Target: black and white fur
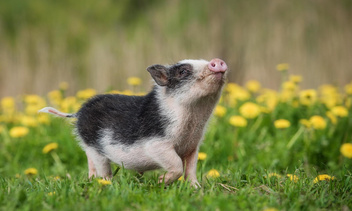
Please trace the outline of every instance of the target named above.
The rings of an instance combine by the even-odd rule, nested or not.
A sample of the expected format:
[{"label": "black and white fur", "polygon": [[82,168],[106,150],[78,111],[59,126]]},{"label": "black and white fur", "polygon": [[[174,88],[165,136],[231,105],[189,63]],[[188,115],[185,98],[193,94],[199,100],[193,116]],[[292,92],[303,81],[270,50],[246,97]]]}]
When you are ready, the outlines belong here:
[{"label": "black and white fur", "polygon": [[87,156],[89,169],[89,177],[96,176],[107,178],[112,176],[110,161],[129,169],[133,169],[141,173],[150,170],[162,168],[168,172],[159,178],[159,182],[164,181],[168,184],[179,178],[184,172],[185,178],[195,187],[199,186],[196,176],[198,150],[205,131],[206,124],[220,96],[222,88],[226,78],[226,72],[213,72],[209,70],[209,62],[204,60],[184,60],[170,66],[154,65],[147,68],[156,83],[150,93],[144,96],[130,96],[110,94],[98,95],[86,102],[76,114],[66,114],[49,107],[44,108],[39,112],[45,112],[65,117],[77,117],[76,132],[81,145]]}]

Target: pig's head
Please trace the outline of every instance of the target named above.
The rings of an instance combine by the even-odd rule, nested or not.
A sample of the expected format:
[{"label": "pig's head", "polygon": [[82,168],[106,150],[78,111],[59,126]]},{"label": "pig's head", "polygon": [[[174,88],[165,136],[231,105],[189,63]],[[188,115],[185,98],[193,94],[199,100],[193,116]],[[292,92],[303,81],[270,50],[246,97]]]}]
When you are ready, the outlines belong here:
[{"label": "pig's head", "polygon": [[183,60],[173,65],[166,66],[157,64],[149,67],[147,69],[159,87],[157,88],[168,97],[176,98],[180,102],[191,103],[204,97],[211,96],[218,97],[224,84],[227,74],[227,65],[222,59],[212,59],[211,61],[201,60]]}]

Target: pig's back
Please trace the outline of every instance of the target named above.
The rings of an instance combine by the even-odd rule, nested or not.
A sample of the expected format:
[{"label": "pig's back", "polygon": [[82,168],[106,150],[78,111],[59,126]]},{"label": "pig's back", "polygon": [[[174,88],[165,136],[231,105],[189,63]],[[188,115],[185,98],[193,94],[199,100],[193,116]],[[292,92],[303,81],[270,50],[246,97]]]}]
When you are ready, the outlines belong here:
[{"label": "pig's back", "polygon": [[99,95],[93,98],[83,105],[77,114],[77,131],[80,136],[87,145],[103,150],[102,142],[101,144],[100,141],[107,133],[111,137],[109,143],[104,143],[105,146],[107,144],[116,145],[120,144],[125,145],[131,145],[140,140],[144,140],[148,138],[157,136],[160,137],[165,136],[165,129],[168,123],[167,118],[161,115],[155,91],[153,91],[145,96],[105,95]]}]

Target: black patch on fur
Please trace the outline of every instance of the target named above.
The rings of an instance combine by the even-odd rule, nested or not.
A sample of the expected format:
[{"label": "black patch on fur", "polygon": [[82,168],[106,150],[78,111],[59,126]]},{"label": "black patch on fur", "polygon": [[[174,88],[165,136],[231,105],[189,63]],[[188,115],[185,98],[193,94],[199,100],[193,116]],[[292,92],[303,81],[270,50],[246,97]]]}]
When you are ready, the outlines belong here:
[{"label": "black patch on fur", "polygon": [[172,93],[172,90],[177,89],[184,85],[185,84],[192,78],[194,74],[192,65],[188,64],[179,64],[179,63],[170,67],[168,71],[168,83],[166,91],[168,93]]},{"label": "black patch on fur", "polygon": [[165,130],[169,122],[168,118],[160,114],[160,108],[158,104],[155,89],[153,89],[147,96],[136,96],[114,95],[110,94],[104,95],[99,95],[86,102],[77,114],[78,119],[77,124],[77,131],[83,139],[86,144],[95,148],[102,152],[102,147],[99,141],[102,132],[106,129],[113,131],[113,142],[110,144],[116,144],[131,145],[140,139],[159,136],[158,137],[165,136]]}]

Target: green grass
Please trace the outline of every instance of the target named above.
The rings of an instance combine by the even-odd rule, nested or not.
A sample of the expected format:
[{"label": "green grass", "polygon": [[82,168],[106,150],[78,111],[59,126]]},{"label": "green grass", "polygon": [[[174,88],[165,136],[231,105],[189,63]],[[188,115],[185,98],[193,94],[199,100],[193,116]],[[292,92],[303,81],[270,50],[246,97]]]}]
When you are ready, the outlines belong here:
[{"label": "green grass", "polygon": [[[252,96],[243,101],[237,99],[236,104],[227,103],[229,98],[235,98],[227,88],[221,103],[226,109],[224,116],[216,114],[211,120],[200,151],[207,154],[207,159],[198,161],[197,176],[201,184],[201,189],[194,189],[185,181],[177,181],[169,186],[157,183],[158,177],[165,172],[161,170],[148,172],[141,176],[135,172],[121,168],[113,178],[111,184],[105,186],[99,183],[97,178],[89,180],[85,154],[80,148],[72,132],[73,125],[65,119],[50,117],[50,125],[40,124],[29,128],[29,134],[20,138],[13,138],[9,133],[14,126],[26,125],[22,118],[29,103],[21,103],[16,111],[17,116],[10,121],[5,118],[6,111],[3,101],[0,116],[0,210],[163,210],[264,210],[268,208],[274,208],[278,210],[347,210],[352,208],[352,160],[345,157],[339,152],[342,143],[351,142],[352,124],[352,111],[347,102],[348,116],[338,117],[336,125],[324,114],[332,108],[326,107],[320,100],[309,106],[294,103],[297,99],[296,92],[291,101],[278,103],[273,111],[261,113],[253,119],[248,119],[248,125],[243,128],[236,128],[229,123],[230,116],[241,114],[240,109],[247,101],[262,104]],[[321,115],[328,125],[322,130],[304,127],[299,119],[308,119],[314,115]],[[281,118],[288,119],[292,126],[285,129],[277,129],[272,122]],[[53,142],[58,143],[58,148],[46,154],[42,152],[44,146]],[[314,182],[315,177],[324,174],[330,175],[334,180]],[[208,177],[206,173],[215,168],[221,175],[216,178]],[[39,172],[34,175],[25,175],[25,169],[34,168]],[[293,182],[286,174],[294,175],[299,179]],[[118,167],[112,165],[113,171]]]}]

